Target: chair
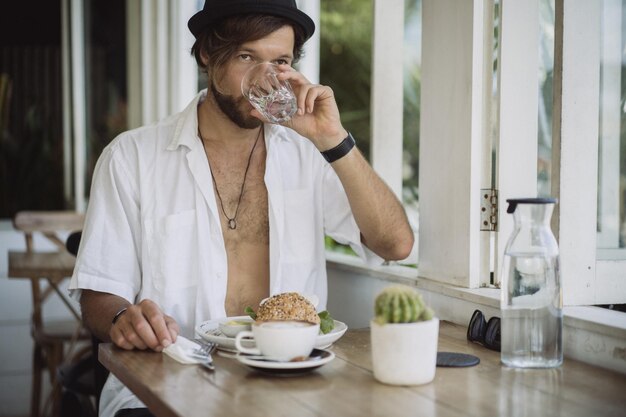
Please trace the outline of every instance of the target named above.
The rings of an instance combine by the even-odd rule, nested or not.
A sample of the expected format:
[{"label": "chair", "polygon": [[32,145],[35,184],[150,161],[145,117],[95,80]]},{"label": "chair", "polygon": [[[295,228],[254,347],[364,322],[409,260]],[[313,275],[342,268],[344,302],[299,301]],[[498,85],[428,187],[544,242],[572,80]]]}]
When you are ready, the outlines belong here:
[{"label": "chair", "polygon": [[[77,346],[78,341],[89,340],[91,336],[83,327],[80,315],[58,287],[61,282],[71,276],[76,258],[67,252],[63,239],[59,236],[59,232],[79,230],[83,228],[84,214],[68,211],[25,211],[17,213],[13,220],[14,229],[24,232],[26,243],[26,251],[9,251],[9,278],[31,279],[33,309],[31,323],[31,333],[34,343],[33,351],[32,374],[31,417],[38,417],[42,411],[44,416],[51,406],[53,416],[59,416],[61,387],[57,380],[57,369]],[[55,292],[75,318],[69,320],[44,320],[44,304]],[[57,250],[53,252],[42,252],[34,249],[34,236],[38,232],[55,244]],[[52,390],[41,411],[42,375],[46,370],[49,374]]]}]

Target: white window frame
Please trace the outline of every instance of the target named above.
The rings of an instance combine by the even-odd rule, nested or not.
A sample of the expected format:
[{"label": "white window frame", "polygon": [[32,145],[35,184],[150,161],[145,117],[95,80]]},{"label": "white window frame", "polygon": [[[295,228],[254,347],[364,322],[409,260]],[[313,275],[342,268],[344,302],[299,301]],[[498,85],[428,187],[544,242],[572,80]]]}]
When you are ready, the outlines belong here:
[{"label": "white window frame", "polygon": [[371,110],[371,135],[370,158],[373,168],[389,186],[399,199],[402,200],[403,112],[403,62],[404,30],[404,0],[373,0],[372,71]]},{"label": "white window frame", "polygon": [[[77,211],[82,212],[86,210],[85,186],[87,130],[86,70],[84,16],[84,3],[79,0],[64,0],[62,4],[63,44],[63,98],[64,108],[71,109],[71,117],[68,113],[64,118],[64,146],[65,160],[69,162],[71,153],[73,155],[73,184],[75,207]],[[70,170],[66,168],[65,173],[69,179]],[[66,187],[70,186],[66,182]]]},{"label": "white window frame", "polygon": [[498,231],[495,237],[495,259],[494,272],[497,284],[502,282],[501,266],[507,240],[512,233],[514,224],[512,216],[506,213],[507,205],[506,200],[510,198],[537,197],[538,117],[539,101],[538,94],[539,82],[538,78],[539,58],[539,0],[526,0],[522,2],[511,0],[502,0],[500,4],[500,30],[498,64],[498,133],[496,141],[496,187],[498,191]]},{"label": "white window frame", "polygon": [[[539,30],[538,0],[501,0],[496,138],[496,187],[499,193],[499,227],[491,249],[489,233],[480,232],[480,189],[491,187],[490,160],[492,115],[491,102],[492,0],[478,0],[460,3],[452,0],[424,0],[423,8],[420,164],[420,220],[418,277],[469,289],[488,285],[491,268],[500,283],[501,257],[513,227],[513,217],[506,214],[507,198],[537,195],[538,64]],[[581,0],[557,0],[562,19],[571,23],[557,26],[555,61],[555,71],[562,90],[555,92],[554,152],[551,194],[560,200],[553,216],[553,229],[560,242],[564,305],[623,303],[626,298],[626,261],[607,258],[606,251],[596,250],[596,232],[598,177],[599,48],[602,10],[600,3]],[[401,91],[401,73],[394,71],[401,56],[403,2],[374,0],[372,120],[372,164],[381,177],[397,192],[401,189],[401,179],[396,169],[402,147],[401,121],[397,116],[401,94],[388,91]],[[494,265],[489,265],[490,249],[494,258]]]},{"label": "white window frame", "polygon": [[422,60],[419,193],[420,197],[419,253],[418,272],[420,277],[461,287],[476,288],[489,282],[489,233],[480,231],[481,189],[490,188],[491,180],[489,174],[491,139],[490,124],[491,116],[491,2],[479,0],[469,2],[424,0],[422,11]]},{"label": "white window frame", "polygon": [[562,94],[560,98],[555,97],[555,124],[553,136],[556,168],[553,174],[553,192],[560,198],[559,211],[553,227],[558,235],[561,254],[561,274],[563,281],[563,296],[565,305],[582,305],[623,303],[626,299],[626,259],[603,259],[602,250],[597,250],[598,188],[599,109],[601,41],[603,2],[590,2],[583,0],[556,0],[555,81]]},{"label": "white window frame", "polygon": [[127,51],[128,107],[129,127],[133,128],[155,122],[184,108],[197,92],[198,79],[195,59],[189,54],[195,38],[187,28],[187,21],[198,9],[198,2],[194,0],[143,0],[126,2],[128,45]]},{"label": "white window frame", "polygon": [[[422,114],[420,153],[420,232],[419,277],[468,288],[484,286],[486,277],[484,236],[478,230],[476,209],[481,188],[489,188],[489,177],[483,170],[490,162],[483,151],[489,144],[489,85],[490,51],[486,40],[492,35],[486,27],[487,13],[493,6],[492,1],[457,2],[425,0],[423,5]],[[598,144],[600,75],[599,70],[602,3],[582,0],[557,0],[557,15],[555,65],[555,82],[559,82],[560,90],[555,93],[552,195],[560,199],[553,217],[553,229],[560,245],[564,305],[580,305],[623,303],[626,299],[626,261],[609,256],[611,251],[597,249]],[[498,95],[496,188],[499,194],[499,231],[495,233],[494,270],[496,281],[500,282],[501,259],[513,226],[512,217],[506,214],[506,198],[537,195],[538,60],[539,28],[538,0],[519,1],[502,0],[500,20],[500,53],[498,61]],[[479,80],[481,62],[484,78]],[[604,121],[614,115],[603,113]],[[611,27],[617,25],[612,15]]]},{"label": "white window frame", "polygon": [[305,52],[303,57],[297,65],[298,70],[312,83],[315,84],[319,83],[320,63],[320,0],[298,0],[297,2],[298,8],[308,15],[313,21],[315,23],[316,29],[313,35],[305,44]]}]

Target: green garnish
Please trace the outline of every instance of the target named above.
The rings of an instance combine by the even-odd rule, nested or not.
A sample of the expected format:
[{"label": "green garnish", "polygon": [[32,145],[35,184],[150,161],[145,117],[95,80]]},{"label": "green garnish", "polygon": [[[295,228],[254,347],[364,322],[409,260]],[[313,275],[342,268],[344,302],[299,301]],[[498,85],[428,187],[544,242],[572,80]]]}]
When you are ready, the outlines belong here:
[{"label": "green garnish", "polygon": [[320,329],[323,334],[326,334],[333,330],[334,326],[334,319],[333,319],[328,311],[323,311],[317,314],[320,318]]},{"label": "green garnish", "polygon": [[257,316],[257,315],[253,309],[249,306],[247,306],[246,308],[245,306],[244,312],[250,316],[253,320],[256,320]]}]

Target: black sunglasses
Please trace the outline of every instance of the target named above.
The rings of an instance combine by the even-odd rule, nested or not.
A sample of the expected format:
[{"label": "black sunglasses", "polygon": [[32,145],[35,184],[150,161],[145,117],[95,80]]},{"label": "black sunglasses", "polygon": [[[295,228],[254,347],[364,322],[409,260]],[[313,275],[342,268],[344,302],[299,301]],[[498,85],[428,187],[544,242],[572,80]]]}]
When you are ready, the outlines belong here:
[{"label": "black sunglasses", "polygon": [[500,317],[491,317],[487,322],[481,310],[475,310],[469,322],[467,333],[467,339],[472,342],[478,343],[491,350],[500,351],[501,347],[500,322]]}]

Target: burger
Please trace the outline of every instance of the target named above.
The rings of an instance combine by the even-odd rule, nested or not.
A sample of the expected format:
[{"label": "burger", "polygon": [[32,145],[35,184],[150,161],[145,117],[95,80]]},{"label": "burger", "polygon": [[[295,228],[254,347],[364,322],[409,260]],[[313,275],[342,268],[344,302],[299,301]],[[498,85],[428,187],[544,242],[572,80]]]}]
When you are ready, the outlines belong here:
[{"label": "burger", "polygon": [[256,312],[248,306],[245,310],[255,321],[281,321],[286,320],[303,321],[315,324],[320,324],[320,331],[325,334],[331,331],[334,327],[334,321],[328,312],[324,311],[318,314],[314,305],[309,299],[296,292],[287,292],[274,295],[262,301]]},{"label": "burger", "polygon": [[320,319],[313,304],[305,297],[295,292],[288,292],[275,295],[263,301],[260,305],[256,314],[256,321],[263,321],[290,320],[299,321],[305,321],[314,324],[320,324]]}]

